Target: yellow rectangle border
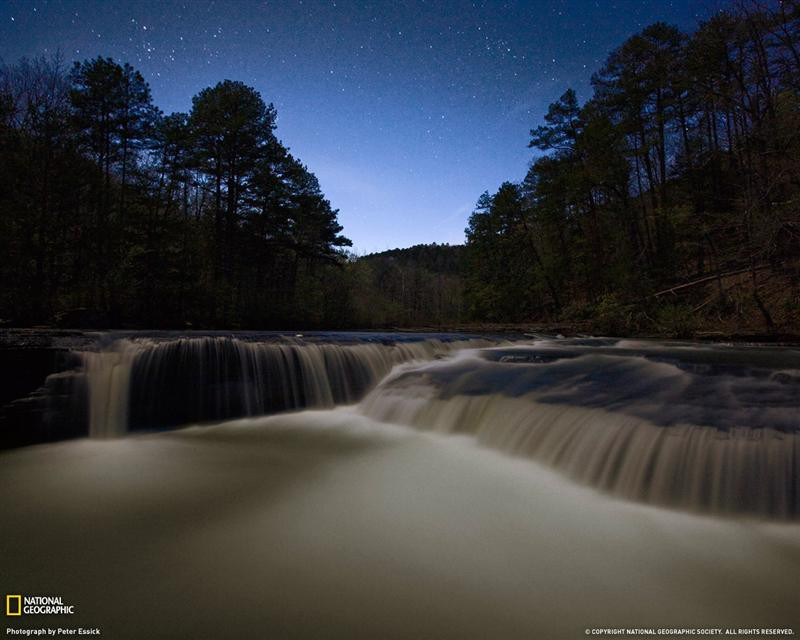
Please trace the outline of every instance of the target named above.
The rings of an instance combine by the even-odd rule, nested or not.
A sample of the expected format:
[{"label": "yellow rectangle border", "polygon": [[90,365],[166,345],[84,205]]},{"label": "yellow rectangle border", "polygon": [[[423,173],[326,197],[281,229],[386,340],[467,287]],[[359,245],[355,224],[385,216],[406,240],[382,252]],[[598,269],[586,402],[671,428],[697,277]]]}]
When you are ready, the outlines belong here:
[{"label": "yellow rectangle border", "polygon": [[[21,616],[22,612],[22,595],[6,595],[6,616]],[[17,604],[15,613],[11,613],[12,604],[15,600]]]}]

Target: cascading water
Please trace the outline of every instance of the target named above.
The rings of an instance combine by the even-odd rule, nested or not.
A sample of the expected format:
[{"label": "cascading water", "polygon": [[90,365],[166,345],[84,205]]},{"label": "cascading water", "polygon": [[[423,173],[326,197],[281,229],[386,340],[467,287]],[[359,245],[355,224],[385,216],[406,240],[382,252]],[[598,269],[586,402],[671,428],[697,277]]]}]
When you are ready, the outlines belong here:
[{"label": "cascading water", "polygon": [[397,363],[432,359],[461,348],[487,345],[496,342],[482,339],[450,340],[432,339],[338,342],[312,342],[294,339],[247,340],[228,337],[204,336],[156,340],[123,338],[100,350],[81,352],[89,397],[89,436],[94,437],[118,436],[135,429],[166,429],[197,422],[267,414],[303,408],[321,408],[356,402]]},{"label": "cascading water", "polygon": [[23,405],[42,406],[39,430],[29,430],[42,441],[84,434],[101,439],[139,430],[163,430],[204,422],[356,403],[361,414],[380,421],[447,433],[469,434],[487,446],[545,463],[573,479],[624,498],[704,512],[741,513],[790,518],[800,514],[800,354],[797,350],[653,343],[596,339],[538,340],[501,346],[498,340],[450,336],[345,335],[296,338],[268,334],[184,336],[109,336],[98,345],[71,351],[74,369],[54,373]]},{"label": "cascading water", "polygon": [[[259,336],[106,336],[40,363],[48,381],[8,417],[23,415],[27,405],[45,407],[44,438],[74,436],[91,421],[93,437],[0,451],[0,542],[3,582],[22,594],[56,594],[77,607],[68,622],[120,640],[254,637],[319,638],[564,639],[608,635],[677,637],[797,635],[797,584],[800,567],[798,448],[800,405],[800,352],[794,349],[642,343],[610,340],[539,340],[523,343],[397,336],[290,338]],[[140,428],[136,437],[102,437]],[[6,623],[38,626],[35,617]],[[147,615],[131,617],[131,602]],[[192,423],[236,416],[217,424]]]},{"label": "cascading water", "polygon": [[800,352],[726,348],[666,347],[631,343],[578,345],[561,342],[543,342],[537,345],[467,352],[447,361],[403,367],[381,383],[362,403],[359,409],[372,419],[442,432],[470,434],[487,446],[546,463],[578,481],[626,498],[703,512],[742,513],[788,518],[800,515]]}]

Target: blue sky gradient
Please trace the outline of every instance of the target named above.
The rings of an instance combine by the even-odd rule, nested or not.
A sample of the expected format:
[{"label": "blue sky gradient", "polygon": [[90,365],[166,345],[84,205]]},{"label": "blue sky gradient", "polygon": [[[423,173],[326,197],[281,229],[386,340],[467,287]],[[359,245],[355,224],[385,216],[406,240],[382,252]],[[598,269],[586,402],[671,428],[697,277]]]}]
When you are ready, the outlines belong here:
[{"label": "blue sky gradient", "polygon": [[315,172],[359,253],[430,242],[460,243],[470,211],[483,190],[494,190],[504,180],[521,180],[534,153],[527,146],[529,130],[539,124],[548,104],[572,86],[582,100],[590,96],[590,78],[612,49],[653,21],[663,20],[689,30],[722,4],[713,0],[619,0],[612,2],[572,0],[544,0],[533,2],[316,2],[174,1],[0,0],[0,55],[5,63],[59,50],[68,61],[103,55],[134,64],[151,84],[154,100],[163,111],[189,111],[194,93],[225,78],[240,80],[253,86],[278,109],[278,137]]}]

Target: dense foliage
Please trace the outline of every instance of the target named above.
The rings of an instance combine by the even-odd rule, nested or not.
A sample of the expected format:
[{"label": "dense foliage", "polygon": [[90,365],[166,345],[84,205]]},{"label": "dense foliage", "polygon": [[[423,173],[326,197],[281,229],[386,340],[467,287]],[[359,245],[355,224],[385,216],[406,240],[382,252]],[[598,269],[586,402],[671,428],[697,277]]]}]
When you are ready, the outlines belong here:
[{"label": "dense foliage", "polygon": [[592,78],[593,96],[583,105],[571,89],[550,106],[544,123],[532,130],[529,145],[539,153],[523,180],[482,195],[469,221],[466,246],[424,245],[360,257],[345,252],[348,241],[316,178],[275,136],[276,111],[250,86],[226,80],[195,95],[190,113],[162,114],[152,103],[148,85],[134,68],[100,57],[65,68],[58,58],[27,60],[0,69],[0,323],[93,326],[300,328],[448,327],[466,323],[565,322],[608,333],[654,332],[689,335],[696,327],[797,332],[800,325],[800,2],[786,0],[765,6],[742,3],[733,11],[717,13],[690,35],[658,22],[623,43]]},{"label": "dense foliage", "polygon": [[349,324],[360,327],[399,327],[436,328],[449,327],[468,320],[463,300],[463,281],[464,247],[460,245],[431,244],[391,250],[365,256],[351,262],[346,269],[350,299]]},{"label": "dense foliage", "polygon": [[68,72],[58,58],[27,60],[0,68],[0,173],[5,181],[0,196],[0,319],[17,324],[56,322],[76,326],[276,326],[280,324],[326,324],[329,292],[323,285],[325,266],[343,264],[342,248],[349,244],[314,175],[281,144],[274,134],[276,113],[252,87],[227,80],[200,92],[193,100],[191,112],[164,115],[153,105],[148,85],[133,67],[99,57],[78,63]]},{"label": "dense foliage", "polygon": [[594,96],[582,106],[571,89],[550,106],[543,125],[531,131],[530,146],[542,152],[521,183],[503,183],[495,194],[483,194],[467,228],[467,302],[474,318],[492,321],[528,321],[532,319],[592,319],[614,333],[658,329],[680,334],[702,316],[722,319],[750,314],[769,330],[799,324],[798,285],[800,250],[800,4],[794,0],[774,4],[771,8],[741,5],[735,12],[718,12],[689,36],[664,23],[652,24],[617,48],[593,78]]}]

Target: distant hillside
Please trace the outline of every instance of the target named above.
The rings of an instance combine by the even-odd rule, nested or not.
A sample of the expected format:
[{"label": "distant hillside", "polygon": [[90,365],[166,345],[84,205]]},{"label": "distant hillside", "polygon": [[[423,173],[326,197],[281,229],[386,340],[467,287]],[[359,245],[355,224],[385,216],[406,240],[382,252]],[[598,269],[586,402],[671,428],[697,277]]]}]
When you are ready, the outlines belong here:
[{"label": "distant hillside", "polygon": [[414,245],[408,248],[394,249],[357,258],[350,266],[352,270],[352,302],[359,325],[365,327],[440,327],[464,320],[462,271],[464,263],[465,248],[461,245],[435,244]]},{"label": "distant hillside", "polygon": [[458,274],[462,273],[465,250],[465,245],[433,244],[421,244],[406,248],[399,248],[366,255],[359,259],[375,263],[395,261],[400,264],[422,268],[434,273],[451,274]]}]

